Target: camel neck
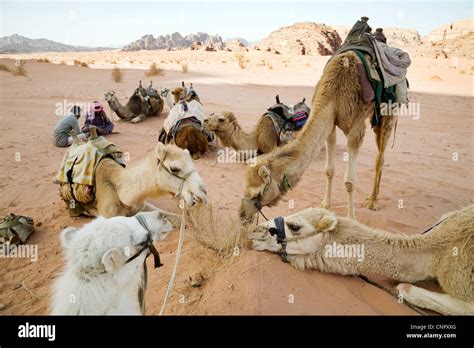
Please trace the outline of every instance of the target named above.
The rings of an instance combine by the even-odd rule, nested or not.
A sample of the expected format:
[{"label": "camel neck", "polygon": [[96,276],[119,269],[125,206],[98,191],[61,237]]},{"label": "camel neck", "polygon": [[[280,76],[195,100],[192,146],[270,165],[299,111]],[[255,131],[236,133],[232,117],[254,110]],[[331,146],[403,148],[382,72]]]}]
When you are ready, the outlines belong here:
[{"label": "camel neck", "polygon": [[254,134],[243,131],[240,126],[235,126],[231,132],[230,131],[229,137],[225,141],[230,145],[223,145],[232,147],[237,150],[258,150]]},{"label": "camel neck", "polygon": [[433,266],[433,253],[426,242],[426,236],[422,235],[407,236],[374,229],[345,218],[339,218],[338,226],[336,231],[327,233],[321,253],[321,257],[326,271],[342,274],[376,274],[400,281],[419,281],[434,277]]},{"label": "camel neck", "polygon": [[282,162],[284,170],[280,174],[286,174],[292,185],[296,184],[310,164],[320,151],[329,135],[334,127],[334,117],[331,105],[324,107],[317,107],[312,110],[309,123],[306,126],[299,137],[287,145],[281,148],[281,152],[275,153],[275,159],[283,156],[285,152],[293,154],[288,159]]},{"label": "camel neck", "polygon": [[118,189],[118,194],[121,201],[128,206],[132,206],[143,203],[148,198],[152,198],[160,194],[156,181],[156,170],[152,155],[150,154],[139,162],[126,168],[120,173]]},{"label": "camel neck", "polygon": [[119,102],[118,98],[115,97],[110,104],[110,106],[115,113],[122,119],[126,119],[130,118],[129,112],[127,112],[127,109]]}]

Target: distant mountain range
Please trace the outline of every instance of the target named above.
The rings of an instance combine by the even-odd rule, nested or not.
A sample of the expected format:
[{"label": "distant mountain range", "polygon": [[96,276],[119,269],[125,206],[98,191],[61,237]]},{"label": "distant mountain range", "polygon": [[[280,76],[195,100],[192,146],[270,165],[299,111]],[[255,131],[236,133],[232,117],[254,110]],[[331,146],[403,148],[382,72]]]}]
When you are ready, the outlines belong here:
[{"label": "distant mountain range", "polygon": [[152,50],[161,49],[174,50],[185,49],[197,44],[206,47],[212,47],[220,50],[224,48],[224,42],[220,35],[210,35],[204,32],[200,32],[183,36],[178,32],[171,33],[173,34],[159,35],[156,38],[151,35],[145,35],[141,38],[123,47],[122,50],[125,51]]},{"label": "distant mountain range", "polygon": [[13,35],[0,38],[0,53],[28,53],[39,52],[56,51],[60,52],[75,51],[98,51],[110,49],[110,47],[95,47],[73,46],[42,38],[40,39],[32,39],[14,33]]}]

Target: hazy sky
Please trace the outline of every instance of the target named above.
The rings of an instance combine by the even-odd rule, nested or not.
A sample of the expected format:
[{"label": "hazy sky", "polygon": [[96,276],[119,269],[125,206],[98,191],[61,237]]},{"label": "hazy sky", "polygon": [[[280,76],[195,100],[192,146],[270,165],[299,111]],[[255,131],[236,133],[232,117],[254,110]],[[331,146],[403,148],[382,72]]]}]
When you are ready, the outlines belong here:
[{"label": "hazy sky", "polygon": [[363,15],[370,17],[369,24],[373,27],[387,27],[414,28],[424,35],[436,27],[461,19],[473,16],[472,0],[430,1],[410,1],[406,0],[390,1],[379,0],[375,1],[303,1],[299,2],[285,1],[186,1],[182,2],[158,1],[43,1],[1,0],[1,37],[15,33],[32,38],[45,38],[73,45],[94,46],[104,46],[126,44],[139,38],[145,34],[159,35],[177,31],[183,34],[200,31],[212,34],[220,34],[223,38],[240,37],[253,41],[263,38],[279,27],[301,21],[310,21],[329,24],[350,26]]}]

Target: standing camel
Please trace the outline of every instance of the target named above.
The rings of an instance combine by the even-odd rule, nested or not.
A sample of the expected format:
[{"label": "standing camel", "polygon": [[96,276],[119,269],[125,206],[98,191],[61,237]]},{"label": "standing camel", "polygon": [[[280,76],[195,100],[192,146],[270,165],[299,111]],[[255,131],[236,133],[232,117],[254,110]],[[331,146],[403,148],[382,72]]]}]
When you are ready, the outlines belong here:
[{"label": "standing camel", "polygon": [[[343,131],[347,139],[348,162],[344,180],[348,198],[348,217],[355,219],[355,205],[354,201],[355,181],[355,165],[358,153],[364,137],[366,126],[365,121],[374,114],[375,102],[364,103],[362,99],[362,92],[357,64],[359,60],[355,53],[349,51],[341,54],[330,60],[324,70],[323,74],[314,91],[310,117],[298,138],[290,143],[258,158],[256,165],[247,169],[244,194],[240,208],[240,218],[245,221],[252,221],[261,207],[275,205],[287,191],[299,182],[304,172],[326,142],[326,161],[325,170],[327,178],[326,191],[322,204],[322,208],[329,208],[331,204],[332,183],[335,171],[334,163],[336,143],[336,125]],[[374,128],[378,153],[375,163],[375,180],[372,194],[369,198],[368,208],[375,209],[381,179],[385,148],[389,140],[395,117],[391,116],[383,116],[380,125]]]}]

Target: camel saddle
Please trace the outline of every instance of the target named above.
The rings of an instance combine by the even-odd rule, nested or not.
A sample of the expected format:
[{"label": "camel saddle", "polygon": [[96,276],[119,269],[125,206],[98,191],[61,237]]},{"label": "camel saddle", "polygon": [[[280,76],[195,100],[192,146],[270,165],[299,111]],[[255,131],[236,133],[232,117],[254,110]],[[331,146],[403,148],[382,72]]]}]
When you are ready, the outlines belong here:
[{"label": "camel saddle", "polygon": [[278,94],[276,97],[276,104],[269,108],[264,115],[272,120],[275,130],[275,132],[279,146],[282,139],[287,139],[289,133],[300,130],[305,124],[309,117],[311,110],[305,103],[305,97],[303,100],[292,107],[290,107],[280,101]]},{"label": "camel saddle", "polygon": [[182,129],[186,127],[193,127],[202,131],[204,135],[208,138],[208,141],[213,141],[212,134],[206,131],[202,126],[201,122],[195,117],[191,116],[183,119],[178,120],[172,127],[168,133],[162,127],[158,140],[164,144],[168,144],[175,140],[178,132]]},{"label": "camel saddle", "polygon": [[101,136],[89,138],[87,142],[79,145],[73,144],[68,150],[64,156],[61,165],[54,182],[60,185],[60,195],[65,202],[69,210],[70,216],[77,216],[82,214],[87,209],[87,205],[93,203],[95,199],[95,170],[102,159],[107,158],[113,159],[120,165],[125,166],[122,157],[122,152],[111,142]]}]

